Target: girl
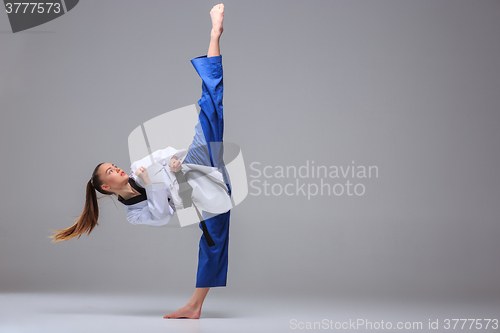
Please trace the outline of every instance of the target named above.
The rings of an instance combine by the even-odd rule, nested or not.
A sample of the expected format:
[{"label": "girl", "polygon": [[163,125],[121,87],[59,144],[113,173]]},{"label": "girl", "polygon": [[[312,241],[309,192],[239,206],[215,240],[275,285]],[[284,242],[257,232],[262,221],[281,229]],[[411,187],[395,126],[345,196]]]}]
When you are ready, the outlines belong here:
[{"label": "girl", "polygon": [[[95,168],[87,185],[84,211],[77,222],[67,229],[57,230],[57,234],[50,236],[54,242],[67,240],[85,233],[89,234],[98,223],[98,208],[96,190],[105,195],[117,195],[119,201],[127,206],[127,219],[134,224],[141,223],[156,225],[166,224],[175,211],[175,207],[172,203],[172,194],[168,187],[154,187],[145,168],[140,166],[129,176],[121,169],[110,163],[100,163]],[[223,143],[223,79],[222,58],[219,47],[219,40],[223,30],[224,5],[222,3],[214,6],[210,12],[212,22],[211,39],[207,55],[194,58],[191,62],[202,80],[202,95],[198,103],[201,109],[193,143],[183,161],[175,155],[171,157],[169,164],[171,171],[179,175],[183,163],[188,163],[216,167],[221,171],[230,196],[231,192],[229,178],[223,164],[221,145],[207,145],[207,142]],[[185,306],[174,312],[166,314],[163,318],[184,318],[199,319],[203,302],[210,288],[226,286],[228,257],[228,243],[230,210],[214,216],[203,211],[204,223],[200,222],[200,227],[203,231],[199,245],[199,257],[196,287],[194,294]],[[136,184],[136,176],[146,185],[142,188]]]}]

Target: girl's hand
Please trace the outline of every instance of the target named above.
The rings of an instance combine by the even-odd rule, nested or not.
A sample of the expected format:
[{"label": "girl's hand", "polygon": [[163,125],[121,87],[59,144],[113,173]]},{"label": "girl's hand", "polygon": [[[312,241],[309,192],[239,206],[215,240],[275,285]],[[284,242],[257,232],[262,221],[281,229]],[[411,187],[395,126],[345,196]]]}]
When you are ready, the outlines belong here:
[{"label": "girl's hand", "polygon": [[141,179],[145,184],[150,183],[150,181],[148,173],[146,168],[142,166],[141,166],[137,168],[135,172],[135,175]]},{"label": "girl's hand", "polygon": [[181,170],[182,164],[177,158],[176,156],[173,156],[170,161],[170,167],[173,172],[176,172]]}]

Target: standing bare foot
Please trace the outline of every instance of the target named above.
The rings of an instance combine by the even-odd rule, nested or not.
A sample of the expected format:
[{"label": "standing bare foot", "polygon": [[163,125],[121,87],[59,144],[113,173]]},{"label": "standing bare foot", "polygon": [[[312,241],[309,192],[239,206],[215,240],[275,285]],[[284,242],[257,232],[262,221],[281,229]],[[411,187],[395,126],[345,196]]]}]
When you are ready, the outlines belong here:
[{"label": "standing bare foot", "polygon": [[211,17],[212,21],[212,29],[211,34],[220,37],[223,31],[224,6],[221,2],[220,4],[214,5],[210,12]]},{"label": "standing bare foot", "polygon": [[199,306],[193,306],[189,304],[186,304],[185,306],[181,308],[174,312],[165,315],[163,318],[167,319],[168,318],[181,318],[194,319],[198,319],[200,318],[201,310],[201,305]]}]

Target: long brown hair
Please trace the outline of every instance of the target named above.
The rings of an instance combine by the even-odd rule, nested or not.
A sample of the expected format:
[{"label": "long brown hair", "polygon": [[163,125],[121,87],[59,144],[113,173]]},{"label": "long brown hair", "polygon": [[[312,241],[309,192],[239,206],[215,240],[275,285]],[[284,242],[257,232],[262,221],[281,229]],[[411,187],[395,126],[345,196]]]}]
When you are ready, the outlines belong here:
[{"label": "long brown hair", "polygon": [[48,237],[53,238],[52,243],[60,241],[66,241],[77,236],[79,240],[81,235],[87,232],[89,235],[95,226],[98,225],[99,210],[98,205],[98,199],[96,194],[96,190],[105,195],[111,195],[116,193],[103,190],[102,187],[103,183],[97,172],[99,168],[104,162],[97,164],[94,170],[91,177],[86,186],[86,199],[83,212],[76,222],[69,228],[57,230],[58,229],[50,229],[57,234]]}]

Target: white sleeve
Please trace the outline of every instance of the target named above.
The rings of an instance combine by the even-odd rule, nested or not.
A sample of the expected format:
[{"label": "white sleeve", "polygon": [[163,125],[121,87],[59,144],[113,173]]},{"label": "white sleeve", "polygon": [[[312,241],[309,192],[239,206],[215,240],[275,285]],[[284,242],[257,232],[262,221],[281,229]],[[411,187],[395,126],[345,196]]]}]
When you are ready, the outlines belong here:
[{"label": "white sleeve", "polygon": [[169,222],[173,215],[174,211],[168,201],[169,197],[171,197],[170,190],[167,188],[146,186],[147,201],[148,205],[141,208],[132,208],[126,205],[127,215],[126,219],[131,223],[135,225],[140,224],[145,224],[155,226],[160,226],[165,225]]},{"label": "white sleeve", "polygon": [[187,157],[188,151],[187,149],[181,149],[177,150],[171,147],[170,147],[166,149],[165,149],[163,153],[162,164],[170,166],[170,162],[173,156],[176,156],[178,160],[182,163],[183,163],[185,158]]},{"label": "white sleeve", "polygon": [[188,151],[187,149],[179,149],[174,155],[175,155],[182,163],[187,155]]}]

